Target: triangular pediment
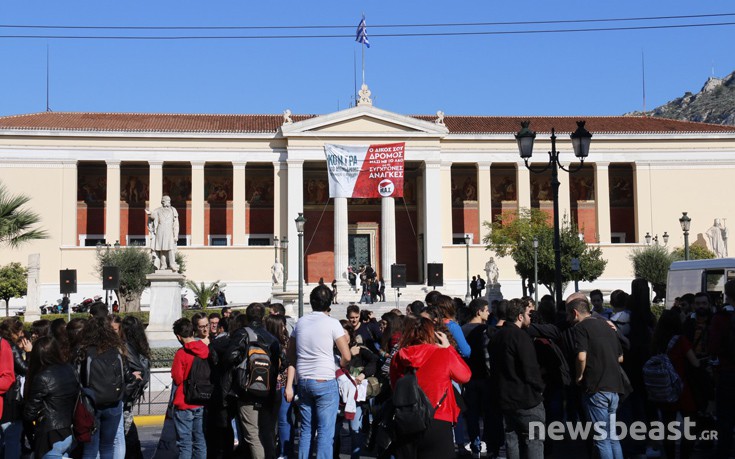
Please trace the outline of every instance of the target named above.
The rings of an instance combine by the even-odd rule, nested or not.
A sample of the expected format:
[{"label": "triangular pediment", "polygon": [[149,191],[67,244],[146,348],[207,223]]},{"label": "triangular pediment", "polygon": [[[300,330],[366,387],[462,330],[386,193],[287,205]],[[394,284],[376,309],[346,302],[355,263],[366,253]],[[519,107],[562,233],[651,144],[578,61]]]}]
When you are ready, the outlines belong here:
[{"label": "triangular pediment", "polygon": [[364,105],[312,118],[302,121],[283,125],[281,129],[283,137],[307,137],[318,136],[322,137],[326,135],[344,137],[379,136],[384,137],[402,137],[406,136],[440,138],[448,134],[448,129],[443,125],[387,111],[371,106]]}]

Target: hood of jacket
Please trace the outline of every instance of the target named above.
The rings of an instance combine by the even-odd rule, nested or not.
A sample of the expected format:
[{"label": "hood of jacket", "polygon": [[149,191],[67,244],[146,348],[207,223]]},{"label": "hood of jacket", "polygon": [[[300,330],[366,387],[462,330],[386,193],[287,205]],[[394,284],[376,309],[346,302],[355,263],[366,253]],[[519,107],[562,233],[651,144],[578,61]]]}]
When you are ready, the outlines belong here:
[{"label": "hood of jacket", "polygon": [[209,347],[199,340],[195,340],[184,344],[184,349],[195,356],[203,359],[207,359],[209,355]]},{"label": "hood of jacket", "polygon": [[440,348],[433,344],[420,344],[401,348],[398,352],[395,357],[401,365],[415,368],[419,368]]}]

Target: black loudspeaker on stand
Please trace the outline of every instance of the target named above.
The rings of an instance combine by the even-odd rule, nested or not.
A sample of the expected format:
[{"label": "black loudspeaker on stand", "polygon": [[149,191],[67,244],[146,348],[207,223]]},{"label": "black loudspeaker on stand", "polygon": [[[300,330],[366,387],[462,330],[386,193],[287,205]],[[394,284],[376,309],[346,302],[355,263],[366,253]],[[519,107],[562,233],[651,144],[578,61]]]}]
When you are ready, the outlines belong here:
[{"label": "black loudspeaker on stand", "polygon": [[443,263],[429,263],[427,266],[428,276],[427,281],[427,285],[433,287],[439,287],[443,286]]},{"label": "black loudspeaker on stand", "polygon": [[70,269],[60,270],[60,293],[64,295],[75,293],[77,292],[77,274],[76,270]]},{"label": "black loudspeaker on stand", "polygon": [[103,266],[103,290],[115,290],[119,289],[119,285],[120,281],[119,277],[119,268],[116,266]]},{"label": "black loudspeaker on stand", "polygon": [[391,284],[392,288],[406,288],[406,264],[392,264],[391,267]]}]

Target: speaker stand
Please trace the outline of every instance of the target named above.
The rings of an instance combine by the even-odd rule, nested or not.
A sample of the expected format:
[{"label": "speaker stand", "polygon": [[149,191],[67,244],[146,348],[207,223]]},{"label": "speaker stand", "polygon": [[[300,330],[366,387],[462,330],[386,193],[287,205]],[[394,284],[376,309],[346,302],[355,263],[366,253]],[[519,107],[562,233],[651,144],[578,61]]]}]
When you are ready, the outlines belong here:
[{"label": "speaker stand", "polygon": [[396,292],[396,308],[399,309],[400,309],[399,304],[401,294],[402,295],[400,291],[400,287],[397,287],[395,288]]}]

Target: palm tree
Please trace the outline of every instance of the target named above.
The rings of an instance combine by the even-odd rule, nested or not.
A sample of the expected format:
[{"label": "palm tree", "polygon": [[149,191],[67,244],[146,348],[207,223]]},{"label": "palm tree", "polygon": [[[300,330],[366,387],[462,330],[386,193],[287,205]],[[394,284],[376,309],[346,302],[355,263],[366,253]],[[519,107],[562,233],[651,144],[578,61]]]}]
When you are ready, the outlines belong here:
[{"label": "palm tree", "polygon": [[5,245],[15,248],[25,243],[35,240],[49,238],[48,234],[45,230],[32,228],[35,225],[39,223],[41,219],[39,215],[33,211],[21,208],[30,201],[31,197],[24,195],[11,195],[4,184],[0,183],[0,246]]},{"label": "palm tree", "polygon": [[207,285],[203,281],[199,284],[189,280],[190,281],[186,281],[186,285],[192,292],[203,309],[206,308],[212,298],[216,297],[220,289],[224,288],[225,284],[219,282],[219,280]]}]

